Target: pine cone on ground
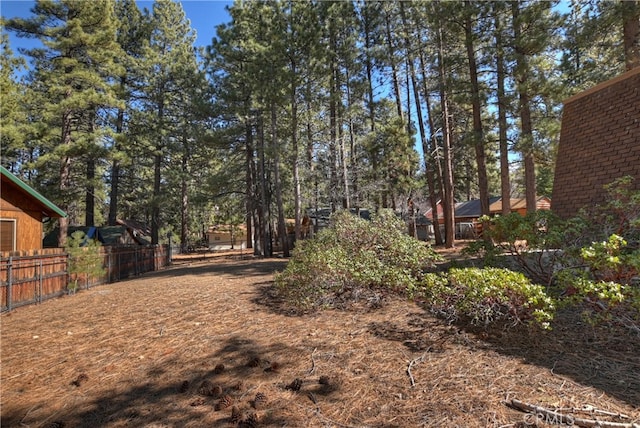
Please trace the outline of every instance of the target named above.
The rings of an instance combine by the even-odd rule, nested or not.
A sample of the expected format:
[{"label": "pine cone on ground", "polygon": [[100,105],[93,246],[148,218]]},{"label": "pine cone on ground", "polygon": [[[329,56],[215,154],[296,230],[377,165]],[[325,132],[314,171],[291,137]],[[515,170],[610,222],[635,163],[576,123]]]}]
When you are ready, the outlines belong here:
[{"label": "pine cone on ground", "polygon": [[190,386],[190,382],[187,380],[186,380],[182,382],[179,388],[179,392],[182,393],[183,393],[187,392]]},{"label": "pine cone on ground", "polygon": [[260,409],[264,407],[268,401],[266,396],[264,393],[258,392],[252,402],[252,406],[256,409]]},{"label": "pine cone on ground", "polygon": [[233,404],[233,399],[230,395],[226,395],[216,404],[215,409],[218,410],[222,410],[232,406]]},{"label": "pine cone on ground", "polygon": [[295,392],[296,392],[300,390],[302,386],[302,380],[298,378],[297,378],[284,388]]},{"label": "pine cone on ground", "polygon": [[259,357],[255,356],[250,359],[247,364],[248,367],[256,367],[260,366],[261,362],[261,360]]},{"label": "pine cone on ground", "polygon": [[214,374],[218,374],[222,373],[225,369],[225,365],[220,363],[215,366],[213,372]]},{"label": "pine cone on ground", "polygon": [[205,396],[216,396],[216,389],[220,387],[213,385],[210,381],[207,380],[203,381],[198,390],[198,394]]},{"label": "pine cone on ground", "polygon": [[340,381],[338,377],[331,377],[324,375],[319,377],[318,383],[322,386],[320,392],[324,393],[328,393],[338,390],[340,385]]},{"label": "pine cone on ground", "polygon": [[238,407],[234,406],[233,405],[231,412],[230,421],[237,424],[243,421],[243,413]]},{"label": "pine cone on ground", "polygon": [[258,418],[256,414],[254,413],[250,413],[243,422],[241,426],[248,428],[257,428],[258,424]]}]

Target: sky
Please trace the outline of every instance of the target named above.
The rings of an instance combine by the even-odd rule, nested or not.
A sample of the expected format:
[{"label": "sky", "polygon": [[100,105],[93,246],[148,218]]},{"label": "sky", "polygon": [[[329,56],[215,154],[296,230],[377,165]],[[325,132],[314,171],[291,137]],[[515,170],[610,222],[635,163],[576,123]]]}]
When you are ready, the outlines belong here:
[{"label": "sky", "polygon": [[[210,44],[213,37],[215,37],[215,30],[216,26],[230,21],[230,16],[225,9],[226,6],[231,6],[234,2],[219,0],[184,0],[178,2],[181,3],[187,17],[191,23],[191,27],[196,30],[197,36],[195,46],[206,46]],[[3,17],[8,18],[20,17],[27,18],[32,16],[30,10],[34,5],[36,1],[28,0],[0,0],[0,13]],[[28,48],[39,46],[39,43],[31,39],[18,38],[14,33],[9,32],[10,46],[14,54],[18,54],[18,47]],[[138,7],[142,10],[145,7],[151,10],[153,5],[153,1],[141,0],[137,0]]]}]

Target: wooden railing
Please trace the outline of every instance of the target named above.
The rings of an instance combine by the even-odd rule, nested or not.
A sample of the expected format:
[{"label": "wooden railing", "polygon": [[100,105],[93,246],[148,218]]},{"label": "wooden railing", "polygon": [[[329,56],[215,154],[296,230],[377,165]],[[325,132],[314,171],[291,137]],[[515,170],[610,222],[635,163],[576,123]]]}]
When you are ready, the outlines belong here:
[{"label": "wooden railing", "polygon": [[[4,312],[20,306],[41,302],[70,292],[69,282],[77,280],[75,276],[68,274],[69,256],[62,248],[55,248],[22,252],[5,252],[0,254],[0,310]],[[82,275],[77,278],[79,289],[85,289],[100,284],[111,283],[160,269],[170,263],[170,251],[168,246],[124,246],[120,247],[103,247],[101,251],[104,259],[103,264],[105,275],[98,277],[87,277]]]}]

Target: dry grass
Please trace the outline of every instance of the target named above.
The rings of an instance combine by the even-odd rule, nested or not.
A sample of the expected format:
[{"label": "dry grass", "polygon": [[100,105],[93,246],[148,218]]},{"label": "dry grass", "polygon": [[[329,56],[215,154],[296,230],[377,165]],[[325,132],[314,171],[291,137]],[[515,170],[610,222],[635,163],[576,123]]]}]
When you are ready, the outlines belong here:
[{"label": "dry grass", "polygon": [[455,427],[520,426],[533,419],[504,405],[504,399],[513,398],[549,408],[581,408],[586,405],[640,419],[640,339],[622,330],[593,329],[581,323],[575,314],[563,314],[563,322],[552,332],[503,331],[475,332],[436,319],[414,303],[394,299],[377,311],[328,311],[300,316],[291,316],[275,297],[271,285],[274,270],[283,269],[285,261],[225,256],[180,261],[172,268],[129,281],[98,287],[39,305],[21,308],[2,316],[1,427],[142,427],[264,426],[313,427]]}]

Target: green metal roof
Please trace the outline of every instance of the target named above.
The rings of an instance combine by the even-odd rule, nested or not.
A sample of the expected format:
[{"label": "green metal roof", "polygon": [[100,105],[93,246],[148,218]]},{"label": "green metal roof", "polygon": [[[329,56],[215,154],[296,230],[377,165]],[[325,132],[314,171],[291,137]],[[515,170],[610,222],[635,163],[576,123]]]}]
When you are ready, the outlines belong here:
[{"label": "green metal roof", "polygon": [[49,214],[57,214],[55,215],[50,215],[50,217],[67,217],[67,214],[58,207],[53,203],[39,193],[10,172],[4,167],[0,165],[0,171],[1,175],[7,178],[19,188],[37,200],[41,204],[49,210]]}]

